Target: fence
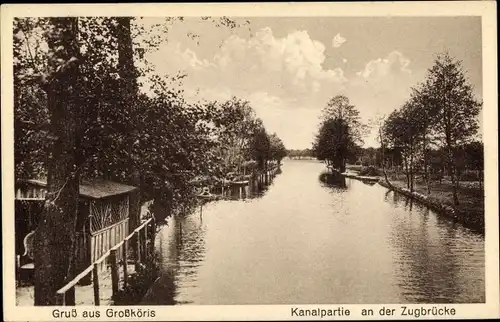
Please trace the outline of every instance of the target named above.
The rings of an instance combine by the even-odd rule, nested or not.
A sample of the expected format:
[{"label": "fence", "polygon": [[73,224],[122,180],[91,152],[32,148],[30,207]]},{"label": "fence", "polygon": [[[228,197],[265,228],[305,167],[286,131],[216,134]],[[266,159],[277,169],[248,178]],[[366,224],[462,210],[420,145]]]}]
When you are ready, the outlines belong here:
[{"label": "fence", "polygon": [[[108,250],[112,249],[112,246],[117,245],[119,242],[124,240],[129,230],[128,229],[129,220],[127,217],[126,219],[95,232],[90,232],[90,236],[87,237],[90,239],[90,245],[89,249],[90,253],[90,263],[94,262],[101,258],[102,255],[107,253]],[[118,255],[118,261],[122,260],[122,255],[120,252]],[[104,269],[104,262],[102,262],[100,269]]]},{"label": "fence", "polygon": [[[133,260],[136,272],[140,271],[141,267],[147,260],[147,256],[153,252],[154,248],[154,238],[156,231],[156,223],[154,217],[151,217],[138,227],[120,242],[111,248],[104,254],[74,278],[56,292],[56,304],[61,306],[68,305],[74,305],[75,299],[67,296],[69,290],[74,295],[75,287],[79,281],[91,274],[94,294],[94,305],[100,305],[100,294],[99,275],[100,267],[107,259],[111,269],[112,293],[112,297],[115,297],[119,291],[120,276],[119,275],[119,266],[123,265],[123,287],[125,288],[128,284],[129,273],[128,268],[129,260]],[[134,258],[130,255],[129,246],[133,247]]]}]

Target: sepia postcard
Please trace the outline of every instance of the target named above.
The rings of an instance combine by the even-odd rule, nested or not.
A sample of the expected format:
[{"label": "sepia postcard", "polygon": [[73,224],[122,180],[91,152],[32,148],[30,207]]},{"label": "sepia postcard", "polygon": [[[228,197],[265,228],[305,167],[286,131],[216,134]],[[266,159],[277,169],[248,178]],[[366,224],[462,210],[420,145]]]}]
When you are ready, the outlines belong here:
[{"label": "sepia postcard", "polygon": [[1,6],[1,44],[3,312],[5,321],[349,320],[499,318],[498,100],[496,3],[492,1],[425,1],[413,2],[105,4],[10,4]]}]

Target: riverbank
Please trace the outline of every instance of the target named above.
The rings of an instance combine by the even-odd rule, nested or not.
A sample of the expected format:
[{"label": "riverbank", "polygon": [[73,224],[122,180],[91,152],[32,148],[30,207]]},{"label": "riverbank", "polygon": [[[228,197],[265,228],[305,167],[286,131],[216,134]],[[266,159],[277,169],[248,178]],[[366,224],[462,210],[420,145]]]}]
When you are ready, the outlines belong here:
[{"label": "riverbank", "polygon": [[478,196],[478,192],[474,189],[462,187],[458,190],[460,202],[460,205],[453,205],[452,188],[450,184],[444,183],[431,183],[431,193],[427,196],[427,187],[423,184],[416,182],[413,193],[408,190],[404,181],[398,180],[390,180],[390,186],[382,177],[377,183],[387,188],[393,190],[426,206],[441,215],[451,218],[456,221],[473,230],[484,234],[484,199]]},{"label": "riverbank", "polygon": [[374,167],[367,167],[355,165],[349,165],[347,168],[349,172],[343,175],[350,178],[361,180],[368,176],[372,182],[376,182],[385,187],[396,191],[428,207],[441,215],[448,217],[477,232],[484,234],[484,192],[476,182],[461,182],[457,190],[459,201],[459,205],[454,205],[453,198],[453,187],[450,181],[445,179],[430,182],[429,187],[430,193],[428,193],[427,186],[421,177],[417,177],[414,183],[414,190],[412,194],[407,187],[406,178],[402,175],[398,175],[392,172],[388,173],[389,186],[382,174],[382,170]]}]

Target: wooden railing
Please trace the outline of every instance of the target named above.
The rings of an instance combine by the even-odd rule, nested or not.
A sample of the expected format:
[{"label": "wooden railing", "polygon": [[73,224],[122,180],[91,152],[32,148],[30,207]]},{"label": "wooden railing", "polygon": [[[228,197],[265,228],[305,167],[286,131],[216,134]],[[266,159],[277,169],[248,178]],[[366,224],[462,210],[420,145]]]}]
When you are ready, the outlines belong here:
[{"label": "wooden railing", "polygon": [[[94,305],[100,305],[99,267],[107,258],[111,269],[112,293],[112,298],[118,294],[120,278],[119,273],[119,265],[123,265],[123,284],[125,288],[128,284],[129,245],[132,241],[134,249],[134,254],[135,272],[140,271],[142,265],[147,259],[147,255],[153,253],[154,238],[156,231],[156,223],[153,216],[144,222],[123,240],[114,246],[84,270],[56,292],[56,304],[61,306],[68,305],[75,305],[74,301],[66,297],[69,290],[74,294],[75,287],[79,281],[88,275],[92,273],[92,280],[94,295]],[[119,263],[118,258],[119,252],[122,252],[122,259]]]}]

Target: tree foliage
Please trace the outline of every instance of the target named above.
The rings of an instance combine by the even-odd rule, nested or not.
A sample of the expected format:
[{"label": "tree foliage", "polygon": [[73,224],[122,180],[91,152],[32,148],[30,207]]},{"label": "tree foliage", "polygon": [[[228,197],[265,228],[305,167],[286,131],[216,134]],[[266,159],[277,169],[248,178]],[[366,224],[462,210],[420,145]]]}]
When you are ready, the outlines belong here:
[{"label": "tree foliage", "polygon": [[319,131],[313,144],[313,150],[316,157],[320,160],[324,160],[328,166],[336,169],[341,172],[345,171],[346,162],[352,155],[355,151],[357,145],[363,143],[362,138],[364,131],[364,126],[360,123],[359,112],[354,106],[350,104],[348,98],[342,95],[338,95],[331,99],[323,111]]},{"label": "tree foliage", "polygon": [[[454,203],[458,204],[457,188],[459,180],[458,173],[460,153],[477,134],[478,126],[478,116],[482,105],[474,96],[472,88],[468,81],[459,61],[454,60],[451,56],[446,53],[438,56],[433,65],[428,71],[426,79],[413,90],[411,96],[401,109],[392,112],[383,125],[385,135],[391,147],[401,149],[407,177],[408,189],[413,190],[413,179],[416,167],[422,167],[429,188],[429,176],[428,171],[433,168],[432,163],[432,149],[436,148],[442,152],[442,159],[452,182]],[[476,163],[470,160],[471,164]]]},{"label": "tree foliage", "polygon": [[281,163],[281,160],[287,155],[287,151],[285,146],[281,139],[280,139],[276,133],[272,133],[269,137],[270,145],[270,159],[275,160],[279,163]]},{"label": "tree foliage", "polygon": [[[141,190],[145,192],[144,199],[153,197],[165,204],[177,204],[182,200],[186,201],[193,193],[192,180],[201,176],[218,180],[231,171],[240,171],[243,163],[252,159],[264,157],[266,161],[273,158],[281,159],[283,146],[272,136],[261,142],[266,148],[255,145],[255,138],[264,126],[248,102],[234,97],[226,102],[186,103],[182,90],[176,89],[185,75],[164,76],[156,74],[144,57],[144,51],[154,50],[159,46],[175,23],[182,23],[183,17],[167,18],[156,26],[166,32],[154,37],[132,18],[114,17],[78,17],[77,43],[80,53],[79,73],[77,99],[80,103],[82,116],[79,120],[80,170],[83,179],[107,179],[130,183],[134,168],[139,170]],[[42,86],[46,73],[50,52],[47,46],[48,20],[39,18],[24,18],[15,20],[14,29],[15,107],[15,151],[16,177],[21,178],[46,177],[50,122],[47,107],[47,95]],[[203,17],[219,26],[230,29],[239,28],[242,24],[225,17],[217,18]],[[150,86],[148,95],[137,90],[145,83]],[[275,152],[271,153],[271,147],[275,147]],[[260,151],[258,156],[252,149]]]}]

